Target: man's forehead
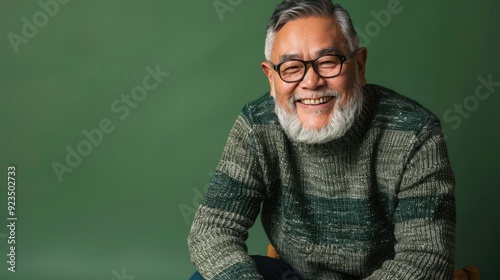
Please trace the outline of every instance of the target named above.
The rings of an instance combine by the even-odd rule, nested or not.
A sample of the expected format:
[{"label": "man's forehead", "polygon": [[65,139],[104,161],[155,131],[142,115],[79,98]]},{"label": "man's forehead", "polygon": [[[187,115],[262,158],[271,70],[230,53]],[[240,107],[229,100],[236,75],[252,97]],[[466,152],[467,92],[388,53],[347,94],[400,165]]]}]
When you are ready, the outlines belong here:
[{"label": "man's forehead", "polygon": [[344,37],[335,19],[328,17],[306,17],[292,20],[283,25],[281,29],[275,34],[272,53],[273,58],[283,61],[290,59],[294,59],[301,58],[302,52],[306,50],[308,55],[316,56],[320,56],[327,53],[342,54],[342,47],[344,44]]}]

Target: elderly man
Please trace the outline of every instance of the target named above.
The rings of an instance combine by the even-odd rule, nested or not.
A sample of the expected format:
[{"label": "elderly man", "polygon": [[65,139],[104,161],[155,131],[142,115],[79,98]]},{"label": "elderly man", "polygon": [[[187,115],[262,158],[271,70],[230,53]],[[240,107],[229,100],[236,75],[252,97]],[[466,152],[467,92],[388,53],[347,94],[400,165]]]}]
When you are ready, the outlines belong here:
[{"label": "elderly man", "polygon": [[[419,104],[384,87],[367,84],[365,76],[366,49],[358,46],[358,39],[349,15],[341,6],[328,0],[287,0],[278,5],[268,24],[265,49],[266,61],[260,64],[270,83],[270,93],[245,106],[232,128],[220,162],[194,220],[188,240],[192,260],[199,270],[191,279],[417,279],[434,280],[451,279],[454,261],[455,223],[454,180],[439,120]],[[267,236],[280,255],[280,260],[247,255],[245,240],[260,211]]]}]

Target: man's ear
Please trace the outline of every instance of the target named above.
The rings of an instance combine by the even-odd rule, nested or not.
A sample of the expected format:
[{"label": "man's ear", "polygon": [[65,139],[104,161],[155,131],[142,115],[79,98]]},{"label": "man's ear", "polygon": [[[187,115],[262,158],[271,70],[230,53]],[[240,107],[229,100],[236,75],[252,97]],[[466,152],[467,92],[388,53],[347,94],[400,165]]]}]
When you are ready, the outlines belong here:
[{"label": "man's ear", "polygon": [[367,82],[365,74],[367,57],[367,49],[364,47],[360,47],[356,55],[356,61],[358,73],[362,86],[366,86]]},{"label": "man's ear", "polygon": [[274,97],[275,96],[274,85],[274,81],[273,74],[274,70],[270,64],[269,62],[262,62],[261,65],[261,67],[264,73],[268,79],[270,86],[270,95]]}]

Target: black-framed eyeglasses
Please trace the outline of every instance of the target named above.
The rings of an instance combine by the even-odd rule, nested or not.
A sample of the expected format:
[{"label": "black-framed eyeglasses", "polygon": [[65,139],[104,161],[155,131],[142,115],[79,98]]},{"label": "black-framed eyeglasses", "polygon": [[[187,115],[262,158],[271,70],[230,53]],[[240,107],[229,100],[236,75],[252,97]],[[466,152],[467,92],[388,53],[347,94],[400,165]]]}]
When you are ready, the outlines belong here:
[{"label": "black-framed eyeglasses", "polygon": [[306,61],[295,59],[288,60],[275,65],[271,62],[269,62],[284,82],[291,83],[302,81],[306,73],[307,65],[311,64],[316,74],[323,78],[333,78],[340,75],[344,62],[353,57],[354,55],[359,49],[357,49],[346,56],[335,54],[326,54],[310,61]]}]

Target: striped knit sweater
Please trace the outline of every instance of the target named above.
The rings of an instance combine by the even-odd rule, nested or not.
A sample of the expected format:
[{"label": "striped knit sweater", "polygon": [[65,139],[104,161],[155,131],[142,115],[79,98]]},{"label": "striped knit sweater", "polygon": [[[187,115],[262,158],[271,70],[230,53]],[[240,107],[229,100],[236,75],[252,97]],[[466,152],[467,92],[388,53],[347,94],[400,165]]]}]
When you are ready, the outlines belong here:
[{"label": "striped knit sweater", "polygon": [[292,265],[307,279],[415,279],[436,280],[451,279],[454,262],[455,220],[454,179],[439,121],[434,115],[417,103],[390,90],[376,85],[367,85],[364,89],[363,111],[351,129],[342,138],[323,144],[306,144],[291,141],[283,131],[274,112],[274,100],[268,95],[246,105],[233,126],[219,164],[193,222],[188,241],[192,261],[205,279],[264,279],[258,273],[252,260],[247,254],[245,242],[250,228],[260,212],[264,229],[282,259]]}]

